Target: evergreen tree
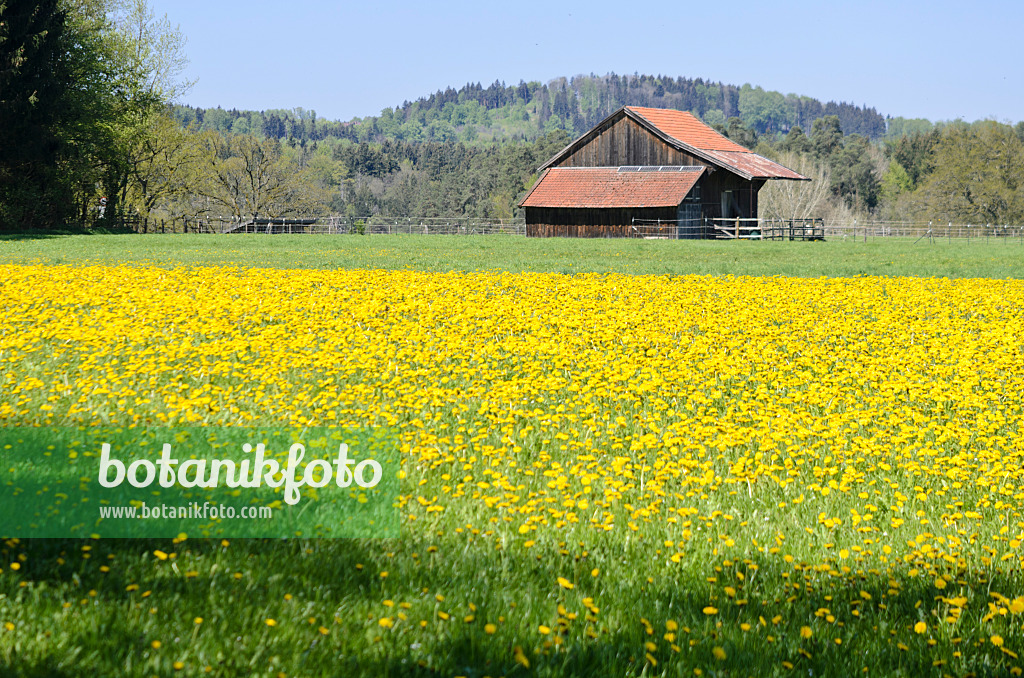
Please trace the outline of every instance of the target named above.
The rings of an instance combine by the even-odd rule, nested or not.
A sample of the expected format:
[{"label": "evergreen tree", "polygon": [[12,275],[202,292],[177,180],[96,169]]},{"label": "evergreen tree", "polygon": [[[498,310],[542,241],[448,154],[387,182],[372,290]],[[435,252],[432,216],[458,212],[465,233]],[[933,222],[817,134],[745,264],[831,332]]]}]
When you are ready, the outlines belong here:
[{"label": "evergreen tree", "polygon": [[782,151],[800,154],[807,154],[812,152],[814,147],[811,141],[805,134],[800,126],[796,125],[790,129],[786,136],[780,144],[779,147]]},{"label": "evergreen tree", "polygon": [[810,139],[813,146],[815,155],[820,159],[828,159],[838,150],[842,147],[843,133],[838,116],[828,115],[814,121]]}]

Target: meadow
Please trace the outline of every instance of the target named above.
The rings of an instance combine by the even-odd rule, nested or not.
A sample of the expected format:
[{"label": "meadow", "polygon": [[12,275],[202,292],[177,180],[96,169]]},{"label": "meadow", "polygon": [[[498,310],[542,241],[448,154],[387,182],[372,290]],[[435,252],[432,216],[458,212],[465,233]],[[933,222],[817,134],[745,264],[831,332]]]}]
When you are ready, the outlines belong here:
[{"label": "meadow", "polygon": [[439,272],[487,270],[573,274],[610,272],[652,275],[727,275],[817,277],[892,276],[1024,278],[1024,245],[1016,238],[919,241],[901,238],[837,239],[826,242],[739,242],[726,246],[720,241],[537,239],[512,236],[371,236],[239,234],[224,238],[206,235],[52,235],[46,236],[0,236],[0,263],[135,264],[166,266],[244,266],[282,268],[415,270]]},{"label": "meadow", "polygon": [[1024,489],[1024,315],[1023,248],[1007,244],[719,243],[340,237],[85,236],[0,242],[0,421],[1,425],[276,426],[387,425],[401,431],[400,539],[167,539],[5,540],[0,547],[0,671],[3,675],[426,676],[1021,675],[1024,642],[1024,579],[1021,575]]}]

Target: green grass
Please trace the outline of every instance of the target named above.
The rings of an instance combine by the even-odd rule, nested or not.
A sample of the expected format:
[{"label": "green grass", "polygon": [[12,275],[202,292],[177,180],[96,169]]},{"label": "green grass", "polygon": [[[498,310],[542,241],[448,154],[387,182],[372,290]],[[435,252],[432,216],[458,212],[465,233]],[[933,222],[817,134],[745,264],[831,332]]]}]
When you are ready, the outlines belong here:
[{"label": "green grass", "polygon": [[609,272],[636,274],[689,274],[818,277],[845,277],[861,275],[1013,278],[1024,277],[1024,246],[1018,240],[914,242],[906,239],[840,240],[824,242],[750,242],[589,239],[538,239],[509,236],[417,236],[233,235],[80,235],[0,239],[0,263],[31,263],[98,264],[132,263],[164,265],[232,265],[270,267],[409,269],[435,271],[493,269],[566,273]]}]

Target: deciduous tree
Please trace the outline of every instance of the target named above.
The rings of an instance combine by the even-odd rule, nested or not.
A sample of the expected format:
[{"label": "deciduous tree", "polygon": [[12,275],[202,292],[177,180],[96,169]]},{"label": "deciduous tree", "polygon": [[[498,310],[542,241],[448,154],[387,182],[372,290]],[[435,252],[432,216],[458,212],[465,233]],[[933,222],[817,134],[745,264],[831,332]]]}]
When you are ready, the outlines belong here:
[{"label": "deciduous tree", "polygon": [[1024,223],[1024,144],[1011,127],[992,121],[983,121],[972,125],[954,124],[944,129],[932,155],[934,170],[923,183],[919,194],[931,218],[940,221],[950,221],[964,223]]}]

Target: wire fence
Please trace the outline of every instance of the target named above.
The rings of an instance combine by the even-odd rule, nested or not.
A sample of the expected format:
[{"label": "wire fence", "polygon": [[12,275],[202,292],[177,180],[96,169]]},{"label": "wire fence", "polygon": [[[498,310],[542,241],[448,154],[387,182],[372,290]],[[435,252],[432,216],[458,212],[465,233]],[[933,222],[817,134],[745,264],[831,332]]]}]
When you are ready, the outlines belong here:
[{"label": "wire fence", "polygon": [[1002,224],[958,224],[950,222],[940,224],[928,223],[869,221],[861,222],[855,221],[848,224],[831,224],[826,226],[825,235],[828,240],[861,241],[866,242],[877,239],[900,239],[917,243],[922,242],[935,243],[959,241],[969,242],[1000,242],[1024,245],[1024,225]]},{"label": "wire fence", "polygon": [[526,235],[525,222],[521,219],[492,219],[468,217],[458,218],[418,217],[363,217],[325,216],[314,218],[261,218],[244,220],[232,217],[204,217],[184,219],[182,225],[183,233],[216,233],[223,234],[246,233],[282,234],[439,235]]},{"label": "wire fence", "polygon": [[852,220],[846,223],[815,218],[809,219],[756,219],[731,218],[698,220],[684,219],[675,221],[634,219],[630,232],[631,237],[651,239],[703,239],[726,240],[738,239],[761,240],[822,240],[852,242],[866,242],[874,240],[907,241],[912,243],[975,242],[1024,244],[1024,225],[1008,224],[988,224],[878,221]]},{"label": "wire fence", "polygon": [[[652,220],[634,219],[625,230],[627,237],[648,239],[783,240],[821,240],[851,242],[867,242],[875,240],[906,241],[913,243],[985,242],[1024,245],[1024,224],[991,224],[876,221],[853,220],[849,222],[815,219],[692,219]],[[172,220],[127,218],[122,226],[140,233],[266,234],[453,235],[527,235],[527,226],[523,218],[503,219],[468,217],[358,217],[327,215],[307,218],[269,218],[243,219],[235,217],[211,216],[180,218]]]}]

